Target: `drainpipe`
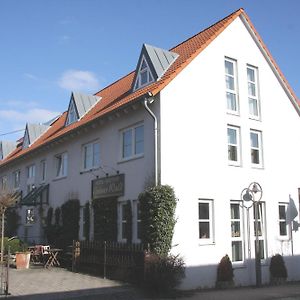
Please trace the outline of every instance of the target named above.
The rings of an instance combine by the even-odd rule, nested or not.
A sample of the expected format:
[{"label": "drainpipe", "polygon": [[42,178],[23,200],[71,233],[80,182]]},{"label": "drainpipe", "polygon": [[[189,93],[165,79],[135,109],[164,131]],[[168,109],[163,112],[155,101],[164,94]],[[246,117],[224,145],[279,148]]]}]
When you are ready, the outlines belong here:
[{"label": "drainpipe", "polygon": [[151,104],[155,101],[151,92],[148,92],[148,98],[145,98],[144,101],[144,106],[153,119],[154,121],[154,165],[155,171],[154,169],[155,177],[155,186],[159,185],[158,184],[158,123],[157,118],[154,113],[150,109],[147,104]]}]

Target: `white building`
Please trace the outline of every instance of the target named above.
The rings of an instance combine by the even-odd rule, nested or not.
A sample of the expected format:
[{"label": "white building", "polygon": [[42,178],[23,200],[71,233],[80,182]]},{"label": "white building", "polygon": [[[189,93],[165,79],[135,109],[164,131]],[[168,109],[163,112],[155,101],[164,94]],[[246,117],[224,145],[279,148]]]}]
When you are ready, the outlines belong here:
[{"label": "white building", "polygon": [[[56,119],[42,125],[27,124],[24,138],[13,151],[12,145],[2,142],[0,149],[3,157],[0,166],[1,183],[23,191],[23,198],[27,204],[20,210],[23,225],[19,229],[19,235],[37,241],[44,237],[37,206],[31,199],[44,199],[44,206],[58,207],[69,199],[79,199],[82,206],[93,198],[105,198],[115,200],[118,219],[116,239],[126,242],[125,230],[124,205],[131,199],[133,210],[132,242],[139,242],[138,231],[137,199],[140,192],[157,180],[161,183],[172,185],[179,200],[176,212],[178,219],[175,229],[172,252],[184,257],[186,264],[186,278],[182,288],[211,286],[215,284],[217,263],[227,253],[233,262],[236,285],[255,284],[254,247],[255,243],[253,206],[248,210],[242,207],[241,192],[252,182],[258,182],[263,190],[259,214],[259,237],[262,254],[262,271],[263,283],[269,280],[269,259],[274,253],[284,254],[290,280],[300,279],[299,263],[300,247],[299,232],[292,231],[285,218],[290,197],[298,204],[300,154],[300,112],[298,100],[244,11],[241,9],[168,51],[148,45],[143,46],[136,70],[92,96],[73,92],[67,111]],[[91,235],[97,237],[97,220],[91,228]],[[81,217],[80,238],[84,238],[83,229]],[[25,196],[35,186],[30,198]],[[93,179],[95,188],[91,193]],[[157,121],[157,132],[155,128],[155,117]],[[30,221],[33,214],[34,223]]]}]

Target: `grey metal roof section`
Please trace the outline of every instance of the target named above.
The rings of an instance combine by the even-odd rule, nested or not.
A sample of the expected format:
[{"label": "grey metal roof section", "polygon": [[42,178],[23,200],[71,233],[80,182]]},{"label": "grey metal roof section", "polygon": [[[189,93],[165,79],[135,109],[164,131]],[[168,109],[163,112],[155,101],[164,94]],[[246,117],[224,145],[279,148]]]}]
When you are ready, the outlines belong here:
[{"label": "grey metal roof section", "polygon": [[4,159],[6,157],[14,150],[15,150],[16,146],[16,142],[12,141],[0,141],[0,160]]},{"label": "grey metal roof section", "polygon": [[161,77],[170,66],[176,59],[179,55],[177,53],[173,52],[163,49],[155,47],[150,45],[144,44],[143,46],[142,53],[144,48],[150,58],[150,62],[149,62],[148,58],[147,60],[149,64],[151,61],[153,68],[154,69],[157,77],[156,79]]},{"label": "grey metal roof section", "polygon": [[60,114],[55,117],[51,119],[44,123],[43,124],[43,125],[50,126],[62,115]]},{"label": "grey metal roof section", "polygon": [[79,117],[80,118],[82,118],[101,98],[101,97],[91,95],[87,95],[82,93],[77,92],[73,92],[72,95],[71,100],[73,96],[76,107]]},{"label": "grey metal roof section", "polygon": [[[31,144],[37,140],[50,126],[49,126],[42,124],[35,124],[27,123],[26,127],[26,131],[28,132],[29,139],[29,143]],[[26,132],[25,133],[26,135]]]}]

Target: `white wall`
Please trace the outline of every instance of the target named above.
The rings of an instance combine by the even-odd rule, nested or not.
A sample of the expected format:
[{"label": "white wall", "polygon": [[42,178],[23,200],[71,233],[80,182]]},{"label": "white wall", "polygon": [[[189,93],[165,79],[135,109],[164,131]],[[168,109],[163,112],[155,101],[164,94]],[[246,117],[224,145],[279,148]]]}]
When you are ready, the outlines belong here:
[{"label": "white wall", "polygon": [[[291,255],[291,243],[278,241],[278,202],[287,202],[290,194],[298,206],[298,189],[300,182],[298,171],[300,164],[300,118],[263,56],[239,18],[238,18],[173,80],[161,93],[161,169],[162,183],[172,185],[179,200],[177,208],[178,219],[173,240],[174,247],[172,252],[179,253],[184,257],[187,267],[187,276],[183,288],[214,285],[216,278],[216,267],[222,256],[231,254],[230,200],[240,200],[241,191],[253,181],[259,182],[263,189],[263,199],[266,203],[267,218],[267,249],[269,257],[276,252]],[[240,103],[240,116],[228,115],[226,111],[224,60],[226,56],[237,60]],[[198,237],[198,198],[214,199],[214,209],[215,243],[208,245],[202,245]],[[250,120],[248,116],[247,81],[246,64],[258,67],[261,105],[261,121]],[[227,158],[227,123],[241,127],[242,165],[238,167],[229,166]],[[251,167],[249,129],[262,130],[264,169],[255,169]],[[235,284],[251,284],[255,282],[255,276],[247,262],[235,266]],[[300,255],[299,231],[294,236],[294,255]],[[263,269],[263,279],[268,281],[268,259]],[[300,278],[300,274],[290,270],[289,278]]]},{"label": "white wall", "polygon": [[[118,198],[118,201],[137,199],[138,195],[153,178],[154,170],[153,121],[143,106],[139,104],[134,110],[130,108],[126,109],[126,113],[120,110],[119,117],[115,115],[110,121],[107,117],[103,124],[99,122],[95,128],[90,127],[79,134],[75,133],[65,141],[60,143],[53,143],[50,147],[23,159],[0,170],[0,176],[8,175],[12,181],[12,172],[21,168],[21,188],[23,191],[23,195],[26,195],[26,166],[36,164],[36,172],[35,185],[38,187],[40,183],[40,161],[46,158],[47,168],[47,174],[46,183],[50,183],[49,192],[49,206],[53,207],[54,209],[70,199],[79,199],[82,206],[87,202],[91,200],[91,182],[96,176],[105,177],[105,173],[99,169],[81,174],[82,168],[82,145],[90,142],[99,139],[100,143],[101,166],[110,166],[104,169],[110,176],[117,174],[112,168],[119,170],[120,174],[125,174],[125,191],[124,196]],[[142,157],[126,161],[121,161],[120,129],[121,130],[140,122],[144,122],[144,154]],[[23,226],[25,222],[25,206],[21,212],[21,225],[19,229],[19,237],[24,236],[24,227],[28,232],[28,236],[30,240],[39,241],[44,232],[37,222],[32,226]],[[68,151],[68,174],[66,178],[56,179],[56,172],[55,155]],[[82,219],[80,232],[82,235]],[[45,207],[45,215],[47,212],[48,207]]]}]

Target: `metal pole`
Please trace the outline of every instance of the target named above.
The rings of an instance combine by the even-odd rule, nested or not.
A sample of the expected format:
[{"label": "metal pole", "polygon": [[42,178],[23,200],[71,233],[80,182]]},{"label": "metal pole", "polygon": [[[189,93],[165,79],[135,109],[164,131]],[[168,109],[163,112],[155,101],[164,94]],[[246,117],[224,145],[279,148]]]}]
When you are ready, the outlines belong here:
[{"label": "metal pole", "polygon": [[261,258],[260,254],[259,235],[258,217],[259,209],[259,203],[257,200],[255,203],[254,201],[255,217],[255,236],[256,240],[255,245],[255,257],[256,275],[256,286],[259,287],[260,287],[262,282],[261,275]]}]

